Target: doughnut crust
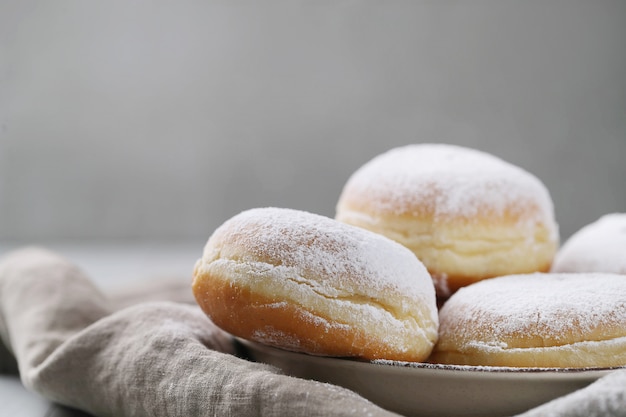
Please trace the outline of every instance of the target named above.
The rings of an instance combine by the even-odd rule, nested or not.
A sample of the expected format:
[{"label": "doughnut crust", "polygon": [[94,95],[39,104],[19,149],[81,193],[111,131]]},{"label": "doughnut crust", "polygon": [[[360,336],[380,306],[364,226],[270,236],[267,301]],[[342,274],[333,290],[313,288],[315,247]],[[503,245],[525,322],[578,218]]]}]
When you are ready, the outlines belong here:
[{"label": "doughnut crust", "polygon": [[355,172],[346,183],[337,204],[336,213],[337,220],[382,234],[402,244],[414,252],[431,273],[439,296],[446,298],[459,288],[486,278],[519,273],[544,272],[549,270],[558,245],[558,231],[551,198],[544,184],[530,173],[487,153],[457,146],[441,144],[420,144],[395,148],[374,158]]},{"label": "doughnut crust", "polygon": [[614,367],[626,365],[626,281],[623,276],[612,274],[537,274],[515,275],[486,280],[461,289],[450,298],[440,311],[440,338],[429,361],[447,364],[488,366],[558,368]]},{"label": "doughnut crust", "polygon": [[426,269],[410,251],[385,237],[314,214],[290,209],[260,208],[245,211],[228,220],[214,232],[207,242],[202,257],[195,265],[192,289],[198,304],[215,324],[234,335],[276,347],[316,355],[412,361],[422,361],[428,357],[437,339],[438,323],[434,286]]},{"label": "doughnut crust", "polygon": [[611,213],[603,216],[596,221],[582,228],[569,238],[557,253],[552,268],[552,272],[598,272],[626,274],[626,213]]}]

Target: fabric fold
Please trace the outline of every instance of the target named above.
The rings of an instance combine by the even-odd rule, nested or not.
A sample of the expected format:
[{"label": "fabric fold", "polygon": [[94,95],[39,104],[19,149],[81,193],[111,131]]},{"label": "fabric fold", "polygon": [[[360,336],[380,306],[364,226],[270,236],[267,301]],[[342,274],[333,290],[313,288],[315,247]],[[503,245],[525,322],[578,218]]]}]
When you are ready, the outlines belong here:
[{"label": "fabric fold", "polygon": [[382,409],[349,390],[332,385],[285,376],[272,366],[250,362],[234,356],[235,347],[233,338],[215,326],[196,306],[164,301],[152,301],[113,311],[112,304],[81,271],[68,261],[42,249],[30,248],[11,253],[0,260],[0,335],[9,352],[17,359],[21,379],[26,387],[57,403],[82,410],[97,416],[265,416],[356,416],[389,417],[398,415]]},{"label": "fabric fold", "polygon": [[587,387],[551,401],[519,415],[516,417],[626,417],[626,370],[618,370],[598,380]]},{"label": "fabric fold", "polygon": [[0,328],[5,345],[17,360],[22,380],[26,386],[30,387],[30,374],[68,338],[110,313],[105,298],[95,286],[76,266],[50,252],[36,248],[27,248],[13,253],[6,257],[0,265]]}]

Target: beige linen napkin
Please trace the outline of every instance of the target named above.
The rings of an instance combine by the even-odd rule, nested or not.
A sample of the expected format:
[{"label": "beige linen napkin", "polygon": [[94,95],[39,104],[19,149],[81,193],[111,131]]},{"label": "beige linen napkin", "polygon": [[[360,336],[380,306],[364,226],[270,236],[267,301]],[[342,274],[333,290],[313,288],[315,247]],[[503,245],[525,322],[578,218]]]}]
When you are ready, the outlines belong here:
[{"label": "beige linen napkin", "polygon": [[[17,359],[21,379],[26,387],[55,402],[86,411],[96,416],[225,416],[358,416],[389,417],[398,415],[386,411],[348,390],[331,385],[281,375],[276,368],[247,361],[236,356],[232,338],[212,324],[196,306],[179,303],[151,301],[114,311],[113,305],[74,265],[50,252],[38,249],[24,249],[5,256],[0,262],[0,335],[7,349],[0,350],[0,368],[7,370],[14,368],[15,362],[9,353]],[[120,304],[132,304],[127,296]],[[152,293],[148,298],[159,298]]]},{"label": "beige linen napkin", "polygon": [[[0,372],[18,372],[26,387],[55,402],[86,411],[96,416],[183,416],[187,417],[204,416],[287,416],[356,416],[389,417],[398,415],[381,409],[351,391],[331,385],[284,376],[274,367],[247,361],[236,356],[236,347],[231,337],[219,329],[195,306],[187,283],[156,282],[150,288],[139,286],[105,297],[79,269],[66,260],[44,250],[31,248],[10,253],[0,260],[0,356]],[[519,417],[566,416],[626,417],[626,371],[614,373],[579,391],[524,413]]]},{"label": "beige linen napkin", "polygon": [[612,373],[598,380],[589,386],[585,388],[537,407],[516,417],[626,417],[626,371],[619,370]]}]

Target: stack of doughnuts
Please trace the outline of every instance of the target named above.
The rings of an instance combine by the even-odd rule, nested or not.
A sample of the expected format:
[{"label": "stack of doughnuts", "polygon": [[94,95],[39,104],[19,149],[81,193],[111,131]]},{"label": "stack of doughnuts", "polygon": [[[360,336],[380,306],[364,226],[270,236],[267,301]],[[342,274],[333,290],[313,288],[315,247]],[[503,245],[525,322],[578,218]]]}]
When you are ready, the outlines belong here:
[{"label": "stack of doughnuts", "polygon": [[555,220],[552,200],[544,184],[529,172],[484,152],[457,146],[441,144],[420,144],[395,148],[374,158],[356,171],[345,184],[337,205],[336,214],[337,220],[382,234],[411,249],[431,273],[440,298],[445,299],[460,288],[483,279],[509,274],[549,271],[558,243],[558,229]]},{"label": "stack of doughnuts", "polygon": [[224,222],[210,237],[194,269],[192,289],[198,304],[214,323],[235,336],[283,349],[315,355],[364,359],[488,366],[568,368],[626,366],[626,278],[613,273],[625,273],[626,215],[608,215],[574,235],[556,256],[560,240],[552,200],[544,184],[534,175],[492,155],[472,149],[442,144],[419,144],[392,149],[361,166],[347,181],[337,202],[335,219],[287,208],[258,208],[245,211]]}]

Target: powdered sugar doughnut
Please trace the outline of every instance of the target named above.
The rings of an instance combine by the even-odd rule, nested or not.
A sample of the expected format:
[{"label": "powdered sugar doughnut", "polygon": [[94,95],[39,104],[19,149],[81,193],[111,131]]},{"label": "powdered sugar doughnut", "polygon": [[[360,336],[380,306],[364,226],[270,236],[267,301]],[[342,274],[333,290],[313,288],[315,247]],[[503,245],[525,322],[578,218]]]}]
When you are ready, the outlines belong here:
[{"label": "powdered sugar doughnut", "polygon": [[337,220],[382,234],[410,248],[425,265],[432,275],[439,295],[445,298],[461,287],[486,278],[510,274],[548,271],[558,245],[558,230],[555,220],[552,200],[544,184],[530,173],[487,153],[457,146],[440,144],[420,144],[396,148],[378,156],[364,165],[352,175],[345,185],[337,205]]},{"label": "powdered sugar doughnut", "polygon": [[382,236],[317,215],[289,209],[260,208],[246,211],[228,220],[212,234],[194,271],[193,292],[200,307],[221,328],[239,337],[290,350],[318,355],[413,361],[420,361],[429,356],[437,337],[438,323],[434,286],[426,269],[409,250]]},{"label": "powdered sugar doughnut", "polygon": [[614,213],[603,216],[595,222],[584,227],[570,237],[557,253],[552,268],[553,272],[600,272],[626,274],[626,213]]},{"label": "powdered sugar doughnut", "polygon": [[623,276],[615,274],[544,274],[535,274],[507,276],[483,281],[461,289],[450,298],[440,311],[440,339],[431,358],[433,362],[451,364],[520,367],[610,367],[626,365],[626,281]]}]

